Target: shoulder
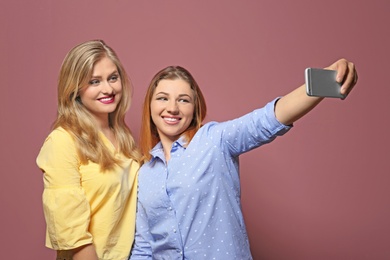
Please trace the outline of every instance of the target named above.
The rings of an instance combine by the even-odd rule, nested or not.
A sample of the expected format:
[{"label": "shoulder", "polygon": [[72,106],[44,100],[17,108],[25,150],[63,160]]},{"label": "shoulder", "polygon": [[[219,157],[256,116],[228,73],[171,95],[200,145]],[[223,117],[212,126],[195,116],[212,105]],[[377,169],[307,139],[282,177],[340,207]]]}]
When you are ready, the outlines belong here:
[{"label": "shoulder", "polygon": [[60,127],[53,130],[48,136],[45,140],[39,152],[37,160],[40,161],[43,159],[48,160],[53,160],[54,157],[56,160],[68,158],[77,156],[76,148],[74,140],[72,136],[64,129]]},{"label": "shoulder", "polygon": [[196,133],[193,138],[191,142],[194,140],[202,141],[205,138],[213,138],[217,136],[220,136],[226,126],[226,124],[230,121],[222,122],[211,121],[203,125]]},{"label": "shoulder", "polygon": [[156,165],[157,161],[161,160],[155,157],[152,157],[152,159],[148,161],[146,161],[143,163],[139,165],[139,173],[147,171],[151,169]]},{"label": "shoulder", "polygon": [[196,135],[200,135],[206,133],[207,133],[214,128],[219,126],[221,124],[220,122],[212,121],[210,122],[209,122],[203,125],[196,133]]},{"label": "shoulder", "polygon": [[130,167],[130,171],[133,173],[137,173],[139,171],[140,167],[141,167],[139,163],[133,159],[131,159]]},{"label": "shoulder", "polygon": [[46,142],[49,140],[57,142],[72,142],[74,141],[70,133],[63,128],[61,127],[57,127],[59,128],[54,129],[48,136],[45,141]]},{"label": "shoulder", "polygon": [[49,147],[50,147],[57,150],[58,149],[62,150],[63,149],[70,150],[68,149],[73,149],[75,146],[75,141],[71,134],[67,131],[61,127],[55,129],[49,134],[45,140],[42,148]]}]

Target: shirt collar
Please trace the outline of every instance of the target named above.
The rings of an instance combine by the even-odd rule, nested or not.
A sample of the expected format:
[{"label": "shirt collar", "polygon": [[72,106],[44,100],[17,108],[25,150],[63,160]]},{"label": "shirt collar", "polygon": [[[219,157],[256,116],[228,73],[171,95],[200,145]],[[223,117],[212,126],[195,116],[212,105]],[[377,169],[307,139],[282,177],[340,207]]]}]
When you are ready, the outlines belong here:
[{"label": "shirt collar", "polygon": [[[159,142],[150,152],[150,153],[152,157],[150,161],[151,163],[154,162],[156,158],[161,158],[159,159],[165,160],[164,152],[163,147],[161,142]],[[178,146],[184,148],[185,150],[186,146],[186,140],[184,136],[180,136],[179,139],[174,142],[173,143],[171,149],[172,151],[173,149],[173,148]]]}]

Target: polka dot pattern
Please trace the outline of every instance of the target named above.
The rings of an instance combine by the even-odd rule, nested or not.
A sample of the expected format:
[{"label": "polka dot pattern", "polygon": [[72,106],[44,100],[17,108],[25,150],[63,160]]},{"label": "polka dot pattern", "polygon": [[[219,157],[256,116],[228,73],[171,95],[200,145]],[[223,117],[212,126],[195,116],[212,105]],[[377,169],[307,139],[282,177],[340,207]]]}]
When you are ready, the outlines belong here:
[{"label": "polka dot pattern", "polygon": [[254,111],[237,119],[221,123],[212,122],[205,125],[199,130],[187,147],[182,137],[172,145],[170,162],[166,162],[161,144],[157,145],[151,152],[153,159],[142,167],[139,174],[139,187],[136,240],[131,259],[136,259],[137,253],[153,255],[153,259],[241,259],[245,260],[252,259],[250,251],[248,238],[241,208],[240,195],[239,162],[239,155],[261,145],[269,142],[288,131],[291,128],[280,124],[276,119],[273,111],[274,101],[263,108]]}]

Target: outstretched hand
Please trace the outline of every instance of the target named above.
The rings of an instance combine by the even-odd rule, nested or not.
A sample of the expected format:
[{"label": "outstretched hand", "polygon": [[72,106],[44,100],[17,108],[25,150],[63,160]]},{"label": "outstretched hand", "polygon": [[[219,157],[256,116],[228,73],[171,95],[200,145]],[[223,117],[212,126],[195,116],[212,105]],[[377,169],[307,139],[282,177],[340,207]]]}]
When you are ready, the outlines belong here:
[{"label": "outstretched hand", "polygon": [[354,64],[345,59],[341,59],[324,69],[336,70],[337,72],[336,81],[342,84],[340,91],[342,95],[348,95],[356,84],[358,80],[358,77],[356,69]]},{"label": "outstretched hand", "polygon": [[[321,97],[311,97],[306,94],[306,89],[305,84],[298,88],[283,97],[276,103],[275,108],[275,114],[277,119],[282,123],[286,125],[292,124],[310,111],[321,102],[325,98]],[[336,70],[337,72],[336,80],[342,84],[340,92],[344,95],[348,95],[352,90],[355,85],[356,85],[358,78],[355,66],[352,62],[350,62],[345,59],[341,59],[324,69]]]}]

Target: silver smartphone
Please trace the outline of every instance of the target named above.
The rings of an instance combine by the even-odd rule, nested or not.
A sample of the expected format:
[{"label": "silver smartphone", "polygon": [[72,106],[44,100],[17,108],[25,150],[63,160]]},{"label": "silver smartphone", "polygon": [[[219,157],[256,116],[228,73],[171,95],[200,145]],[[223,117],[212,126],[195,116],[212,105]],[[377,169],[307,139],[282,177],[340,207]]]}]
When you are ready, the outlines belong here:
[{"label": "silver smartphone", "polygon": [[312,68],[307,68],[305,71],[305,75],[306,89],[307,95],[311,96],[322,97],[328,97],[339,98],[343,99],[347,96],[340,94],[341,84],[336,81],[337,71],[331,70]]}]

